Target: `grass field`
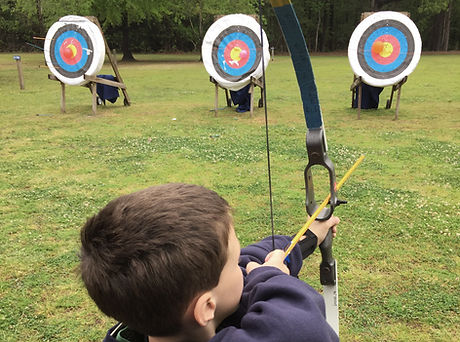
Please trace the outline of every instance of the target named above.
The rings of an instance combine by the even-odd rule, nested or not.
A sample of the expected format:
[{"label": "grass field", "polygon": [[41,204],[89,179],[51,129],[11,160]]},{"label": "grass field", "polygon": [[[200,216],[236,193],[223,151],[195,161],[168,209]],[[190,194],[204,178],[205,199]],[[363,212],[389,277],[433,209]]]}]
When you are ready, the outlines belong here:
[{"label": "grass field", "polygon": [[[220,109],[217,119],[213,114],[214,89],[203,66],[195,55],[158,56],[135,56],[142,62],[119,65],[133,104],[124,108],[121,101],[99,107],[97,115],[92,115],[90,92],[84,87],[67,87],[67,114],[59,114],[60,88],[57,82],[48,81],[42,54],[22,54],[26,89],[20,92],[13,54],[0,54],[0,192],[0,341],[101,341],[112,321],[99,312],[86,294],[78,275],[79,231],[86,219],[114,197],[152,185],[170,182],[186,182],[200,184],[214,189],[229,201],[235,210],[236,231],[243,246],[270,234],[270,226],[263,110],[257,108],[253,118],[229,108]],[[312,57],[327,134],[330,156],[336,166],[337,176],[341,177],[361,153],[367,158],[340,191],[340,197],[350,202],[335,211],[342,221],[334,246],[334,255],[338,259],[341,339],[347,341],[460,341],[459,325],[460,279],[459,259],[460,55],[424,55],[415,71],[403,87],[398,121],[394,121],[394,108],[363,111],[359,121],[350,105],[352,73],[345,56]],[[305,128],[298,89],[289,57],[277,56],[267,69],[267,89],[276,233],[294,234],[305,221],[303,170],[306,165]],[[320,257],[317,252],[305,262],[302,278],[320,291],[318,268]],[[382,109],[391,90],[388,86],[380,96]],[[106,64],[100,73],[113,73]],[[220,92],[220,104],[224,108],[224,95]]]}]

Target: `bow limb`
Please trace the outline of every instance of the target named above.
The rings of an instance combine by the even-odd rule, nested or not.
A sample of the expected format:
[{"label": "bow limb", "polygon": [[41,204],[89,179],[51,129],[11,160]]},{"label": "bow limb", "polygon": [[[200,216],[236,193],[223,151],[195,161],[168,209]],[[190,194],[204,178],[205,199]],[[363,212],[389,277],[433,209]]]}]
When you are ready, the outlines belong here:
[{"label": "bow limb", "polygon": [[[301,27],[290,0],[271,0],[271,4],[280,25],[290,53],[300,91],[307,128],[306,145],[308,156],[308,163],[304,172],[306,188],[306,209],[311,216],[319,207],[315,200],[314,191],[313,175],[311,171],[312,166],[317,165],[325,167],[329,174],[329,184],[331,197],[329,207],[323,209],[317,218],[321,220],[326,220],[332,215],[334,208],[338,203],[336,193],[335,170],[332,162],[327,155],[327,144],[317,90],[310,58]],[[338,290],[336,262],[332,255],[332,235],[330,230],[326,238],[320,246],[322,257],[320,268],[320,279],[323,286],[326,306],[326,319],[338,335]]]}]

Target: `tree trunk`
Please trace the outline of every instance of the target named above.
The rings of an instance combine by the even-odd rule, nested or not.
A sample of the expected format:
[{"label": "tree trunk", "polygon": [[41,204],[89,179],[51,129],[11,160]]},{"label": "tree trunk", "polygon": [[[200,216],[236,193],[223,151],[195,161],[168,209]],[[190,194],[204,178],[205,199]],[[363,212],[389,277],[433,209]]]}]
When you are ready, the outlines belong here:
[{"label": "tree trunk", "polygon": [[46,31],[45,32],[45,27],[44,22],[42,5],[41,0],[36,0],[35,2],[36,8],[36,12],[39,26],[38,29],[39,33],[38,31],[39,36],[44,36]]},{"label": "tree trunk", "polygon": [[130,38],[129,40],[130,31],[128,19],[128,16],[126,12],[124,12],[122,22],[122,52],[123,54],[122,61],[133,61],[135,60],[130,48]]},{"label": "tree trunk", "polygon": [[[204,3],[200,2],[199,7],[199,36],[201,41],[202,41],[204,37],[203,30],[203,4]],[[203,61],[203,57],[200,48],[200,55],[199,62],[201,62]]]},{"label": "tree trunk", "polygon": [[371,12],[376,11],[375,0],[371,0],[370,3],[370,10],[373,11]]},{"label": "tree trunk", "polygon": [[315,38],[315,47],[314,51],[317,52],[318,52],[318,46],[319,36],[319,32],[321,24],[321,9],[319,9],[318,12],[318,20],[316,29]]},{"label": "tree trunk", "polygon": [[452,5],[453,0],[449,1],[448,7],[445,13],[444,14],[444,19],[442,31],[442,45],[441,47],[443,51],[447,51],[449,46],[450,25],[451,21]]}]

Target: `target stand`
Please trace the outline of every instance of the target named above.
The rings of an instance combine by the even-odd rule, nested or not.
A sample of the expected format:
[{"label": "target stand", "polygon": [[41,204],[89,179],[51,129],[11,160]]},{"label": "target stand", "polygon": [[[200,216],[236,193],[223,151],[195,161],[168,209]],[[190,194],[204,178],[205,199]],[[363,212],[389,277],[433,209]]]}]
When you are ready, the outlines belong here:
[{"label": "target stand", "polygon": [[[45,39],[45,60],[52,74],[48,74],[48,79],[60,82],[61,88],[61,100],[60,105],[61,113],[65,113],[66,109],[65,98],[65,85],[79,85],[89,88],[92,95],[92,107],[93,115],[97,113],[98,98],[96,90],[96,84],[102,84],[118,88],[122,91],[124,98],[124,105],[128,107],[131,103],[128,95],[127,90],[120,73],[115,59],[102,32],[100,24],[96,17],[65,16],[51,26]],[[104,79],[96,76],[102,67],[106,54],[115,74],[115,81]]]},{"label": "target stand", "polygon": [[[254,98],[255,88],[259,86],[261,95],[258,101],[258,107],[262,109],[264,101],[263,96],[263,78],[256,79],[256,78],[251,76],[250,81],[250,86],[249,90],[250,98],[250,117],[252,117],[254,109]],[[232,101],[229,95],[229,90],[223,87],[210,75],[209,81],[215,85],[215,94],[214,109],[215,117],[217,117],[218,109],[219,111],[218,104],[218,98],[219,88],[224,89],[226,98],[226,103],[227,107],[232,107]]]},{"label": "target stand", "polygon": [[209,81],[215,85],[214,111],[216,117],[218,109],[218,92],[220,87],[225,90],[227,107],[231,107],[232,102],[227,91],[237,91],[249,85],[250,103],[250,115],[253,116],[255,88],[259,87],[261,91],[261,98],[258,103],[258,107],[263,107],[263,73],[269,62],[270,58],[268,41],[265,33],[257,21],[253,16],[241,14],[232,14],[219,17],[208,29],[203,39],[202,48],[202,55],[203,63],[210,77]]},{"label": "target stand", "polygon": [[357,116],[360,120],[362,100],[362,84],[378,87],[392,86],[390,98],[386,103],[386,109],[391,108],[394,92],[398,91],[396,100],[395,121],[398,117],[402,84],[407,82],[408,76],[415,68],[419,62],[421,51],[421,37],[415,24],[410,20],[408,12],[399,12],[383,11],[381,12],[366,12],[361,14],[361,22],[354,31],[350,39],[348,50],[348,58],[354,74],[350,89],[352,93],[352,108],[356,98],[357,102]]},{"label": "target stand", "polygon": [[[354,108],[355,99],[357,99],[357,119],[360,119],[362,100],[362,83],[363,85],[362,77],[358,77],[354,74],[352,83],[350,89],[352,92],[351,107]],[[395,115],[394,120],[398,119],[400,99],[401,95],[401,89],[403,84],[407,82],[408,76],[405,76],[402,80],[392,86],[390,97],[386,102],[385,109],[390,109],[392,105],[394,94],[397,90],[397,94],[395,108]]]}]

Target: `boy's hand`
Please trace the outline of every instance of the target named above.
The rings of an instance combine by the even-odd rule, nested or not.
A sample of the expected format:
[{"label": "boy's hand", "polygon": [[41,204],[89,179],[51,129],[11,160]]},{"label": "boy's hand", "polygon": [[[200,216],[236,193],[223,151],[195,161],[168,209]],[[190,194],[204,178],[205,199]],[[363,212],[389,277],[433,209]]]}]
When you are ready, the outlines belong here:
[{"label": "boy's hand", "polygon": [[279,269],[283,272],[289,275],[290,273],[289,269],[288,268],[284,263],[285,256],[285,252],[280,249],[278,249],[271,252],[266,256],[264,264],[259,264],[255,262],[249,262],[246,267],[246,270],[248,274],[253,270],[260,267],[266,266],[270,266],[275,267]]},{"label": "boy's hand", "polygon": [[335,227],[339,224],[340,220],[338,217],[332,215],[328,220],[322,221],[315,220],[310,227],[310,231],[314,233],[317,237],[317,242],[318,247],[325,238],[330,228],[331,230],[332,228],[332,236],[335,237],[337,232],[337,227]]}]

